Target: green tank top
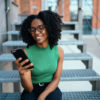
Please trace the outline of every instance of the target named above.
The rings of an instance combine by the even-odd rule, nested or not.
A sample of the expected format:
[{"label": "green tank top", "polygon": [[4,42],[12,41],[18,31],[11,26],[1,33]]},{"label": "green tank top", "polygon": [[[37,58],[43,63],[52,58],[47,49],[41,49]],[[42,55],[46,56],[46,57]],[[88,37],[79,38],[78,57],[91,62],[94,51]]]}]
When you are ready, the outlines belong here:
[{"label": "green tank top", "polygon": [[36,45],[32,45],[34,46],[30,46],[29,48],[26,48],[27,55],[31,62],[33,63],[34,67],[32,71],[31,72],[32,83],[37,83],[46,82],[50,82],[52,80],[53,76],[54,73],[56,72],[58,59],[59,57],[58,48],[57,44],[56,46],[54,46],[51,50],[49,45],[45,48],[40,48],[40,47]]}]

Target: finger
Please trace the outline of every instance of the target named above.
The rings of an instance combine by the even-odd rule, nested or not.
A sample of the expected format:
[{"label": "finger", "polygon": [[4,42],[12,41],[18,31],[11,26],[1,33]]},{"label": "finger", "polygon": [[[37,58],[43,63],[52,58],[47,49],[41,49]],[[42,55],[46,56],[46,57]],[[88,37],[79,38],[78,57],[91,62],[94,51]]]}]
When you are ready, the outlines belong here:
[{"label": "finger", "polygon": [[25,69],[29,69],[27,68],[32,67],[31,69],[33,69],[33,66],[32,68],[33,64],[32,63],[23,67]]},{"label": "finger", "polygon": [[27,59],[25,60],[20,63],[21,65],[22,66],[28,62],[30,60]]},{"label": "finger", "polygon": [[21,58],[22,57],[18,58],[15,62],[17,64],[23,59]]}]

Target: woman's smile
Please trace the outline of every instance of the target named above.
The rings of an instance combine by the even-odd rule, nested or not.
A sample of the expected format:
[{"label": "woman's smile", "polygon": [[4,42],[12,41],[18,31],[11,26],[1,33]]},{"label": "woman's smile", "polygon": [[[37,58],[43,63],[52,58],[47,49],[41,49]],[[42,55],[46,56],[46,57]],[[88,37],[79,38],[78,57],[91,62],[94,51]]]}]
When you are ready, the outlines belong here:
[{"label": "woman's smile", "polygon": [[43,37],[43,35],[41,34],[37,36],[36,37],[37,40],[41,40]]}]

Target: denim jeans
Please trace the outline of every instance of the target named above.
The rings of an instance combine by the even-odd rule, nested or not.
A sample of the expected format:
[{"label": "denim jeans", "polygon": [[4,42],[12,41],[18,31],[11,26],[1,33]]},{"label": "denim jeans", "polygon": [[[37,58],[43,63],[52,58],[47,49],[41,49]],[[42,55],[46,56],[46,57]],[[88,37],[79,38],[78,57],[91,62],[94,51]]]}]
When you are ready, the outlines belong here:
[{"label": "denim jeans", "polygon": [[[34,88],[32,92],[31,93],[25,90],[23,91],[21,96],[21,100],[37,100],[38,96],[43,92],[47,85],[46,83],[44,86],[34,85]],[[62,94],[59,88],[57,87],[56,89],[47,96],[45,100],[62,100]]]}]

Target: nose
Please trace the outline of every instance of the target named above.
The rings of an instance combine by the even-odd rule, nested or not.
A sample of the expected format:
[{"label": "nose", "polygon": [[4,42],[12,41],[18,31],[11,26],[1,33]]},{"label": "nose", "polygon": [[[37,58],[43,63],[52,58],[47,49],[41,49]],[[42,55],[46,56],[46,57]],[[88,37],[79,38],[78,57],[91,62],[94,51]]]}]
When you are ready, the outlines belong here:
[{"label": "nose", "polygon": [[40,33],[37,29],[35,33],[35,34],[39,34]]}]

